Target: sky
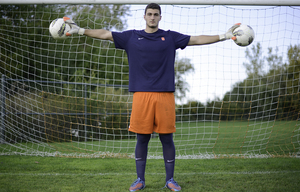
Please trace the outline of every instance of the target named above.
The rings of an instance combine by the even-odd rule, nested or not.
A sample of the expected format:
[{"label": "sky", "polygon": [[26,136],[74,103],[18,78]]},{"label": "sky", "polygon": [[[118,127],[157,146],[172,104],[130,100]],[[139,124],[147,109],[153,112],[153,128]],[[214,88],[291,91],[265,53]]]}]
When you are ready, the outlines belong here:
[{"label": "sky", "polygon": [[[183,50],[176,51],[180,58],[190,58],[195,69],[194,73],[189,74],[184,77],[189,84],[189,91],[186,98],[180,102],[184,103],[190,100],[197,100],[203,102],[217,98],[222,98],[226,92],[230,91],[233,85],[238,82],[243,81],[247,76],[243,63],[248,61],[245,57],[245,53],[246,49],[260,42],[262,46],[264,55],[266,55],[269,47],[275,48],[278,47],[280,55],[285,59],[288,46],[292,44],[300,44],[300,7],[256,6],[223,6],[173,5],[161,5],[162,11],[162,19],[158,27],[165,30],[171,30],[190,35],[215,35],[224,34],[234,23],[240,23],[249,25],[255,30],[255,40],[250,46],[246,47],[237,46],[232,40],[225,41],[210,45],[198,46],[189,46]],[[145,29],[145,22],[143,18],[145,5],[131,5],[131,16],[127,17],[128,29]]]}]

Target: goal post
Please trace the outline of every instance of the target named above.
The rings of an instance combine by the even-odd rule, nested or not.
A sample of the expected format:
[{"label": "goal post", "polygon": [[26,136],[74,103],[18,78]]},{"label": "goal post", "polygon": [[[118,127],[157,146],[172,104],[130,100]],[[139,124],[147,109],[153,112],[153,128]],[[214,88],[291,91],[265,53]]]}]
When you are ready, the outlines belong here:
[{"label": "goal post", "polygon": [[[263,0],[265,1],[257,0],[250,1],[248,0],[212,0],[214,1],[208,0],[188,0],[184,1],[180,0],[163,0],[159,1],[152,1],[153,3],[164,4],[177,5],[175,4],[182,5],[249,5],[253,6],[262,5],[272,6],[276,5],[287,6],[299,6],[300,4],[299,0],[284,0],[286,1],[278,0]],[[128,1],[120,0],[112,0],[108,2],[107,0],[85,0],[87,1],[79,0],[65,0],[59,1],[61,0],[2,0],[0,4],[109,4],[147,4],[150,2],[146,0],[126,0]]]},{"label": "goal post", "polygon": [[[132,94],[128,90],[129,68],[126,52],[115,48],[113,42],[75,35],[64,40],[54,40],[49,33],[49,25],[53,19],[69,16],[81,27],[91,29],[103,28],[111,31],[138,30],[145,28],[143,17],[145,5],[149,1],[139,0],[126,1],[114,0],[110,1],[98,0],[89,1],[75,0],[38,0],[2,0],[0,4],[0,109],[0,155],[12,155],[16,154],[46,156],[79,157],[133,157],[136,140],[136,135],[128,131],[132,100]],[[233,24],[239,22],[250,25],[255,30],[255,40],[249,47],[239,47],[231,40],[203,46],[189,46],[183,50],[177,50],[175,63],[176,131],[174,138],[177,158],[260,157],[300,157],[300,34],[300,2],[295,0],[283,1],[243,1],[220,0],[212,1],[204,0],[170,1],[165,0],[157,2],[162,6],[162,19],[159,25],[160,29],[177,31],[189,35],[212,35],[225,33]],[[162,158],[162,148],[158,138],[154,133],[149,145],[149,158]]]}]

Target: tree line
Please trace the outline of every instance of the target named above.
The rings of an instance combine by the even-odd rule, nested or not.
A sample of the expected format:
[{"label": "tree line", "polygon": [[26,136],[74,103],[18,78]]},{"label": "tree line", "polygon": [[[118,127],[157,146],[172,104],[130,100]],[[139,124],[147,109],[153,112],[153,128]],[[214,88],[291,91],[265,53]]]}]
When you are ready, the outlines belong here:
[{"label": "tree line", "polygon": [[[20,121],[16,125],[26,132],[33,134],[42,127],[44,127],[47,138],[57,139],[71,137],[70,129],[87,129],[89,133],[97,133],[100,127],[101,137],[106,138],[110,135],[117,135],[128,128],[128,121],[130,114],[131,96],[128,92],[129,69],[126,54],[123,50],[114,49],[114,43],[76,35],[61,41],[54,40],[50,35],[48,29],[52,20],[66,16],[70,16],[80,27],[96,29],[105,29],[113,31],[121,31],[127,28],[126,16],[130,14],[129,5],[110,5],[104,4],[92,5],[0,5],[0,37],[1,41],[0,72],[7,79],[5,87],[6,97],[6,120],[13,124]],[[176,98],[184,98],[189,87],[182,76],[195,69],[188,58],[177,58],[175,69]],[[80,115],[60,115],[62,114],[82,114]],[[45,118],[37,114],[45,114]],[[88,117],[83,114],[88,113]],[[18,118],[15,114],[20,114]],[[30,122],[26,124],[20,122]],[[36,114],[32,116],[27,114]]]},{"label": "tree line", "polygon": [[300,45],[289,45],[287,52],[287,61],[284,63],[282,56],[279,56],[278,49],[268,48],[268,56],[263,56],[262,48],[260,42],[245,50],[245,54],[248,62],[243,63],[248,77],[242,81],[233,85],[231,90],[226,93],[222,98],[218,98],[202,103],[198,101],[190,101],[185,104],[177,106],[177,120],[184,121],[213,120],[276,120],[286,119],[291,120],[295,120],[299,119],[300,107]]}]

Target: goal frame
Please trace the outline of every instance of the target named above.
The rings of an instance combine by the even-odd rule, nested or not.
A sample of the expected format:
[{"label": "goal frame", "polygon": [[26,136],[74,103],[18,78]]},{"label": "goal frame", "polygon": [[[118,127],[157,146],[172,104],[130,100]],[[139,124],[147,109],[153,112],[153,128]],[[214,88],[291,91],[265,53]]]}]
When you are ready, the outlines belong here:
[{"label": "goal frame", "polygon": [[[263,0],[265,1],[257,0],[203,0],[188,0],[184,1],[180,0],[163,0],[159,1],[155,0],[152,2],[162,4],[172,4],[199,5],[243,5],[262,6],[266,5],[271,6],[300,6],[300,1],[298,0],[284,0],[286,1],[278,0]],[[1,0],[0,4],[125,4],[123,3],[130,4],[147,4],[150,2],[146,0],[126,0],[128,1],[120,0],[109,0],[111,1],[103,0]]]},{"label": "goal frame", "polygon": [[[226,98],[225,102],[221,101],[217,97],[207,105],[199,101],[187,100],[177,106],[176,117],[178,132],[174,135],[174,139],[180,140],[179,145],[176,144],[177,158],[186,159],[191,158],[202,159],[200,158],[246,157],[255,158],[266,157],[279,156],[298,157],[300,148],[298,123],[294,124],[289,124],[285,130],[291,129],[297,132],[290,137],[295,139],[295,141],[289,138],[285,140],[284,146],[288,146],[287,152],[282,150],[275,149],[276,141],[270,139],[272,133],[276,134],[271,138],[275,138],[280,134],[281,126],[286,126],[285,119],[281,118],[285,114],[293,113],[288,107],[293,104],[288,99],[292,98],[292,101],[300,101],[299,88],[297,94],[289,94],[274,96],[276,98],[281,98],[281,109],[287,109],[278,112],[279,101],[277,104],[277,109],[273,107],[275,102],[270,102],[260,94],[267,93],[273,89],[265,89],[267,84],[263,84],[257,88],[258,92],[253,92],[254,88],[257,84],[255,78],[245,79],[245,83],[238,85],[238,92],[228,92],[229,97]],[[6,142],[7,138],[4,133],[0,138],[0,155],[7,155],[16,154],[70,157],[127,157],[133,157],[133,150],[135,143],[135,136],[126,133],[128,126],[128,117],[130,117],[131,103],[132,103],[131,96],[127,101],[122,92],[110,93],[111,87],[119,87],[124,88],[124,84],[121,85],[113,83],[109,84],[102,84],[102,81],[95,81],[100,85],[109,89],[102,94],[113,95],[112,97],[119,96],[117,100],[121,100],[115,105],[110,104],[116,100],[102,99],[101,89],[93,92],[97,97],[87,97],[88,86],[94,86],[94,84],[87,84],[80,80],[76,80],[74,84],[79,83],[78,94],[83,94],[78,97],[68,93],[63,95],[66,99],[57,104],[53,105],[55,110],[51,108],[51,102],[55,101],[59,94],[41,91],[41,100],[28,99],[40,104],[42,110],[30,110],[35,113],[25,113],[24,121],[21,117],[21,122],[26,122],[24,127],[42,134],[36,141],[33,133],[33,140],[27,140],[27,134],[32,134],[28,130],[25,134],[13,132],[11,138],[16,138],[16,145]],[[220,9],[226,9],[226,13],[230,15],[229,19],[219,23],[233,24],[234,20],[239,18],[233,10],[253,10],[250,15],[244,17],[251,19],[261,19],[263,15],[261,10],[277,10],[283,8],[288,10],[293,9],[297,13],[300,7],[300,0],[289,0],[285,1],[273,0],[260,1],[256,0],[198,0],[164,0],[160,1],[154,0],[154,2],[166,7],[166,18],[169,17],[169,7],[172,7],[171,12],[173,16],[181,12],[178,9],[188,12],[193,19],[194,15],[198,17],[202,16],[203,22],[195,22],[197,26],[207,22],[207,15],[214,15]],[[14,9],[14,7],[38,7],[36,18],[44,22],[48,22],[57,16],[52,14],[52,10],[48,11],[48,7],[55,7],[62,8],[74,6],[98,7],[123,6],[130,8],[134,7],[137,15],[143,15],[144,7],[150,2],[143,0],[112,0],[110,1],[104,0],[20,0],[1,0],[0,5]],[[0,120],[0,134],[6,131],[5,117],[6,113],[5,108],[5,94],[10,94],[3,89],[0,92],[2,104]],[[153,142],[149,152],[149,158],[162,158],[162,153],[158,147],[159,139],[156,138]],[[65,108],[58,106],[66,100],[67,106],[74,103],[80,107],[67,113],[63,113]],[[248,22],[245,19],[242,23],[252,24],[258,28],[263,29],[268,28],[265,33],[270,34],[267,22],[262,23],[258,22]],[[45,39],[45,43],[49,42],[54,44],[48,34],[48,24],[42,26],[46,33],[35,33],[44,38],[49,38],[50,40]],[[9,78],[5,78],[5,70],[0,80],[1,80],[0,88],[7,86]],[[117,125],[114,120],[106,120],[116,114],[120,114],[120,119],[115,120],[119,123],[119,127],[114,128],[112,124]],[[102,109],[95,113],[86,106],[93,106],[92,101],[97,101],[97,108]],[[38,128],[34,127],[36,122],[41,119],[30,119],[32,115],[39,115],[43,116],[41,120],[42,124],[36,123]],[[92,123],[89,125],[90,114],[100,114],[101,118],[93,118]],[[46,79],[47,84],[57,83],[56,78],[48,77]],[[217,64],[222,63],[229,57],[233,58],[230,53],[218,61]],[[88,16],[87,22],[92,22],[91,26],[100,27],[99,22],[94,21],[90,21]],[[63,14],[76,15],[70,9],[68,12],[59,12],[61,18]],[[52,116],[57,114],[66,116],[66,121]],[[282,80],[285,76],[281,76],[282,73],[279,73],[280,82],[286,82],[290,79]],[[273,88],[277,80],[271,81],[273,76],[266,79],[272,83]],[[232,133],[236,134],[227,140],[222,138]],[[184,16],[180,15],[180,24],[185,24]],[[74,39],[88,39],[84,36],[75,36]],[[219,31],[209,27],[208,33]],[[240,94],[243,97],[250,95],[246,100],[241,101]],[[68,86],[66,90],[76,89],[76,86]],[[28,80],[23,78],[13,80],[26,82]],[[199,30],[192,29],[191,35],[199,32]],[[203,85],[191,86],[206,88],[205,82]],[[252,103],[253,95],[258,95],[256,100]],[[223,127],[222,121],[231,122]],[[230,83],[237,79],[231,75]],[[137,29],[141,26],[125,26]],[[254,105],[258,110],[251,113]],[[220,46],[220,50],[224,50],[229,48]],[[113,110],[121,108],[117,112],[110,110],[110,106]],[[65,46],[64,42],[58,42],[59,45]],[[104,65],[111,64],[106,62],[99,62]],[[40,106],[29,103],[30,106],[38,107]],[[300,114],[297,110],[297,123]],[[197,9],[196,15],[190,13]],[[27,143],[20,147],[17,145],[23,145],[23,139]],[[35,146],[28,149],[27,144]],[[220,85],[214,85],[215,91]],[[63,133],[63,137],[57,136],[57,134]],[[209,134],[209,138],[203,137],[207,133]],[[218,74],[219,70],[211,70]],[[112,71],[114,75],[120,71]],[[119,81],[117,77],[117,82],[123,82],[123,78]],[[64,122],[64,126],[60,126],[60,122]],[[230,67],[237,66],[234,62]],[[22,108],[17,115],[22,114]],[[116,62],[116,66],[123,62]],[[154,133],[151,137],[158,137]],[[277,122],[277,113],[280,118]],[[179,55],[177,60],[182,60]],[[245,92],[240,91],[245,87]],[[292,18],[298,18],[297,14]],[[89,27],[89,25],[83,25],[83,27]],[[68,69],[78,65],[76,65],[68,67]],[[293,71],[287,71],[289,75]],[[260,101],[264,104],[260,107]],[[9,117],[12,121],[14,121],[13,117]],[[233,147],[233,145],[237,145],[237,149]],[[291,82],[293,87],[294,80],[289,82]],[[205,79],[203,75],[200,80]],[[52,118],[54,123],[52,129]],[[291,144],[294,148],[290,150]],[[27,33],[32,32],[26,29]],[[52,57],[48,55],[45,57],[49,58]],[[59,81],[58,84],[65,84]],[[15,97],[20,100],[22,97]],[[4,149],[1,154],[1,147]],[[86,22],[84,18],[81,22]],[[267,38],[266,42],[271,42]],[[74,61],[74,57],[69,60]],[[101,71],[98,67],[96,71]],[[82,74],[78,74],[79,79]],[[262,112],[266,109],[266,114]],[[265,118],[269,118],[265,123]],[[286,122],[290,119],[286,117]],[[65,146],[64,143],[71,144]],[[60,66],[58,63],[53,65]],[[126,69],[123,73],[127,74]],[[209,11],[203,11],[204,8]],[[290,39],[299,39],[294,37]],[[71,81],[67,84],[73,84]],[[23,58],[23,54],[19,57]],[[242,132],[246,129],[246,133]],[[52,141],[55,145],[51,145]],[[122,143],[126,143],[124,147]],[[188,8],[193,6],[193,9]],[[41,18],[39,13],[42,13]],[[136,21],[136,16],[133,20]],[[262,35],[262,32],[257,33]],[[211,94],[212,90],[207,95]],[[215,97],[218,94],[214,93]],[[231,51],[235,54],[237,52]],[[106,54],[99,54],[100,56]],[[277,124],[275,126],[275,119]],[[75,122],[73,124],[68,122]],[[269,138],[266,136],[270,134]],[[288,45],[284,43],[284,46]],[[22,64],[22,62],[16,61]],[[215,79],[219,80],[219,77]],[[223,132],[220,132],[221,128]],[[81,134],[78,134],[79,130]],[[231,150],[227,149],[234,148]],[[244,137],[239,136],[244,135]]]}]

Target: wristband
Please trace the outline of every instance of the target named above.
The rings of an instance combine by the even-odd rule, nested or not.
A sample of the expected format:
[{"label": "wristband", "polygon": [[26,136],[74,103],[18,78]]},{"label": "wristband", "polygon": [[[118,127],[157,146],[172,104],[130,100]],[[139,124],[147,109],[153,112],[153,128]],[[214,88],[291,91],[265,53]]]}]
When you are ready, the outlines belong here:
[{"label": "wristband", "polygon": [[220,36],[219,34],[219,40],[222,41],[226,40],[226,35],[225,34],[221,34]]},{"label": "wristband", "polygon": [[83,28],[79,28],[78,33],[80,35],[84,35],[85,29]]}]

